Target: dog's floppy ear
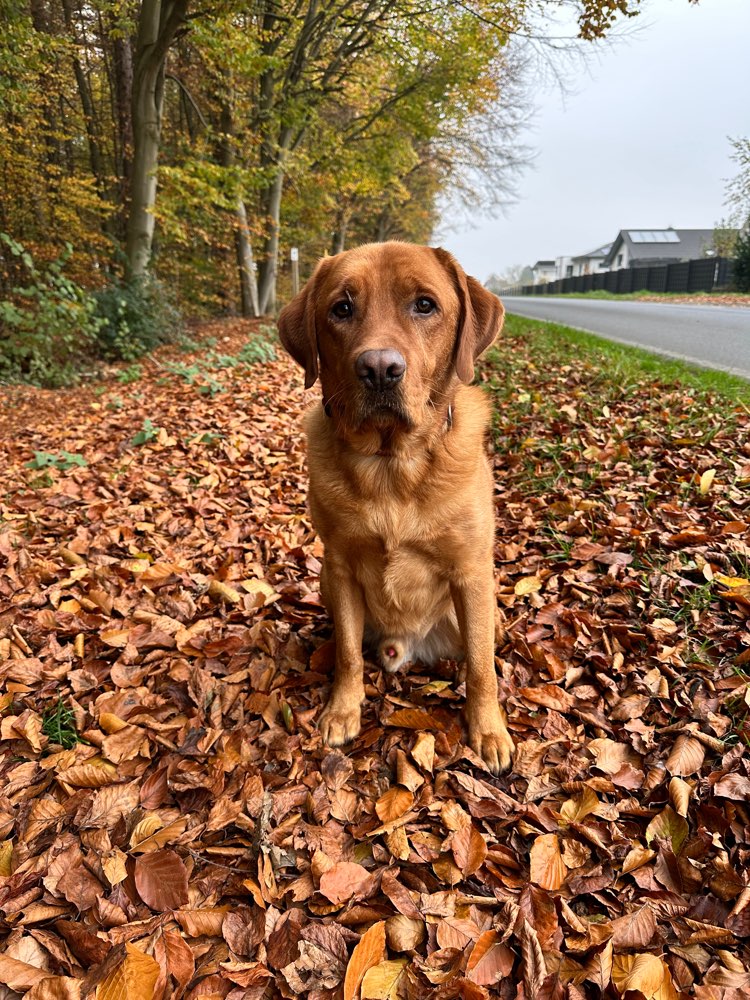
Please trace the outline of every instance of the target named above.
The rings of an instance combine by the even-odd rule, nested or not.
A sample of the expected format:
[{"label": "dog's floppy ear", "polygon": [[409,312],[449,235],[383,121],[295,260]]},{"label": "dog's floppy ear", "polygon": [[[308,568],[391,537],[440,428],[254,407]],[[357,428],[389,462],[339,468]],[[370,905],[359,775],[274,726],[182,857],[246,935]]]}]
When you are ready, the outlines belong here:
[{"label": "dog's floppy ear", "polygon": [[305,370],[305,389],[310,388],[318,378],[318,350],[315,320],[315,300],[321,277],[327,267],[327,261],[331,258],[323,258],[318,264],[312,276],[293,300],[284,307],[278,317],[278,331],[283,346],[288,352]]},{"label": "dog's floppy ear", "polygon": [[460,380],[467,384],[473,380],[475,361],[495,340],[503,325],[504,308],[499,298],[485,288],[474,278],[467,275],[451,255],[446,250],[436,249],[436,253],[442,264],[451,275],[460,301],[461,309],[454,355],[456,372]]}]

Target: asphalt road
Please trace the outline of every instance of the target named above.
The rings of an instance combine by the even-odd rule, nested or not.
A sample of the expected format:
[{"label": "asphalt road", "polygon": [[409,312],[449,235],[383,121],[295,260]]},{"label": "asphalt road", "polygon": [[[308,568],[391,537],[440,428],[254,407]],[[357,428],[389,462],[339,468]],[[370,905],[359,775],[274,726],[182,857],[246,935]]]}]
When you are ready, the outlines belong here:
[{"label": "asphalt road", "polygon": [[660,303],[631,301],[570,299],[551,296],[511,296],[502,297],[508,312],[527,317],[552,321],[599,335],[608,339],[750,379],[750,307]]}]

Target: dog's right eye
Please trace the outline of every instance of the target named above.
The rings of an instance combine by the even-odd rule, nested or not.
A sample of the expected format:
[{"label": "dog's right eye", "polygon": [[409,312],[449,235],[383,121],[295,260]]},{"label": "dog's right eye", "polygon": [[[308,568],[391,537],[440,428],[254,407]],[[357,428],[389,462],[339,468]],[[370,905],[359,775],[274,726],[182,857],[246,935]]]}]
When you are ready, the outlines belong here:
[{"label": "dog's right eye", "polygon": [[349,319],[353,314],[353,306],[350,300],[342,300],[335,303],[331,308],[331,314],[338,319]]}]

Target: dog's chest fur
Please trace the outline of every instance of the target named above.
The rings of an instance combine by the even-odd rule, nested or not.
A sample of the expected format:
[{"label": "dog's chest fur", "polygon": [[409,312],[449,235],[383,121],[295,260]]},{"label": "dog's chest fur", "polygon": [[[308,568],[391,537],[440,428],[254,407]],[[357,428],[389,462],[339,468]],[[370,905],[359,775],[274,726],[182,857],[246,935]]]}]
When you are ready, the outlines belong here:
[{"label": "dog's chest fur", "polygon": [[[449,598],[450,578],[464,569],[460,564],[470,536],[482,547],[492,546],[492,530],[485,513],[491,502],[491,478],[483,447],[486,422],[483,393],[475,389],[462,389],[465,407],[459,398],[454,426],[448,430],[439,427],[430,441],[418,441],[390,456],[364,455],[347,447],[336,435],[334,426],[320,407],[310,412],[306,420],[310,474],[310,507],[315,525],[325,545],[334,542],[338,551],[344,551],[371,604],[400,609],[443,605]],[[476,553],[477,544],[468,547]]]}]

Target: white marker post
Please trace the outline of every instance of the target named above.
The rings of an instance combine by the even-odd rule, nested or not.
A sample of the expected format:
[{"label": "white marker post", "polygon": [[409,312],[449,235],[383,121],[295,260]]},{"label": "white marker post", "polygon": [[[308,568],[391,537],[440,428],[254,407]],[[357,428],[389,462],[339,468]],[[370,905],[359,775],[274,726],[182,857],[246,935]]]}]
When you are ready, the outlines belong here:
[{"label": "white marker post", "polygon": [[297,247],[292,247],[290,251],[290,255],[292,274],[292,291],[295,296],[298,294],[300,286],[299,279],[299,252]]}]

